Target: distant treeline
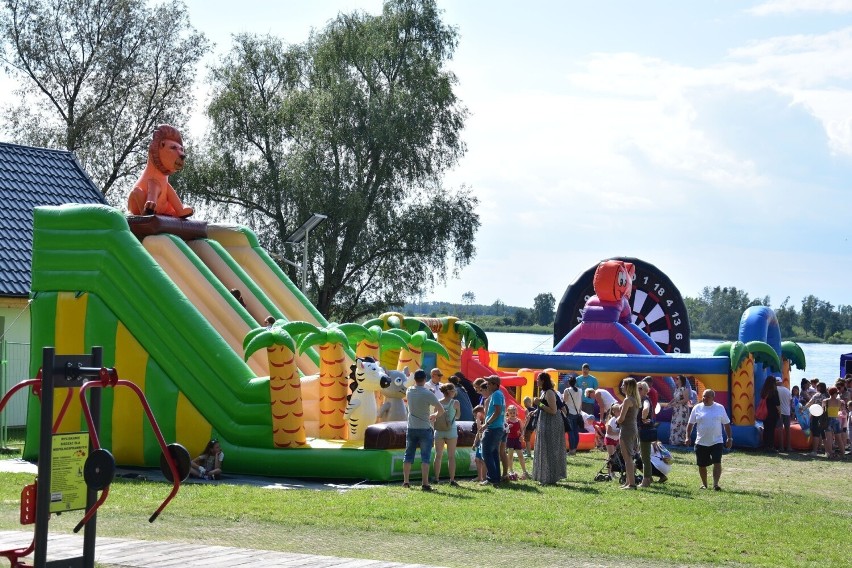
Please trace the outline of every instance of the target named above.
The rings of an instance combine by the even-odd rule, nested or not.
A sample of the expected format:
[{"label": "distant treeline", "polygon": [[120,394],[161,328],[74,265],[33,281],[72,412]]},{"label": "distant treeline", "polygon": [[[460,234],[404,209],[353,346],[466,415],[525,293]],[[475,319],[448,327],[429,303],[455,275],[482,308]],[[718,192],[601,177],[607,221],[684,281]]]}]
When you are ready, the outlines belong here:
[{"label": "distant treeline", "polygon": [[498,299],[490,305],[475,304],[469,301],[461,303],[439,302],[418,302],[405,304],[400,311],[406,316],[419,316],[438,317],[446,315],[452,315],[461,319],[473,321],[487,331],[497,329],[501,331],[516,332],[552,333],[552,325],[555,314],[555,300],[551,294],[539,294],[534,300],[534,308],[528,308],[507,305]]},{"label": "distant treeline", "polygon": [[727,339],[736,339],[742,314],[750,306],[767,306],[772,307],[777,317],[781,333],[783,339],[813,342],[844,343],[852,342],[852,306],[848,305],[835,306],[812,295],[805,297],[801,302],[799,309],[791,305],[789,296],[777,307],[772,306],[769,297],[750,299],[748,294],[734,287],[705,287],[698,298],[684,297],[690,321],[692,337],[701,337]]},{"label": "distant treeline", "polygon": [[[692,337],[730,340],[737,339],[741,319],[744,311],[751,306],[770,306],[775,311],[783,339],[807,342],[852,343],[852,305],[835,306],[812,295],[805,297],[799,306],[791,305],[789,296],[777,307],[772,306],[769,296],[753,299],[745,292],[734,287],[705,287],[698,298],[684,297],[688,313]],[[462,303],[440,302],[420,302],[408,303],[399,310],[405,314],[435,317],[450,315],[476,322],[487,330],[523,331],[528,332],[553,332],[546,327],[552,325],[555,313],[555,300],[551,294],[540,294],[534,299],[532,308],[507,305],[499,300],[487,305],[473,303],[473,293],[466,293]]]}]

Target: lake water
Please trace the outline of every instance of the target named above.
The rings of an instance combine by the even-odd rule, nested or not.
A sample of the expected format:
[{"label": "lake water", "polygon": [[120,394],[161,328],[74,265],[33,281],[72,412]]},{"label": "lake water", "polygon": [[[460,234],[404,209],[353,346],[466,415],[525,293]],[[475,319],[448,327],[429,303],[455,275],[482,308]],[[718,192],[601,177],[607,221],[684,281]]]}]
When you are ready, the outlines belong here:
[{"label": "lake water", "polygon": [[[798,384],[803,377],[811,378],[816,377],[828,383],[830,387],[839,374],[839,360],[841,354],[852,352],[852,344],[822,344],[800,343],[800,347],[804,351],[806,363],[806,370],[802,371],[794,367],[791,374],[793,384]],[[553,343],[551,335],[512,333],[488,332],[489,350],[503,352],[548,352],[552,350]],[[709,356],[722,341],[694,339],[690,341],[691,349],[691,354]]]}]

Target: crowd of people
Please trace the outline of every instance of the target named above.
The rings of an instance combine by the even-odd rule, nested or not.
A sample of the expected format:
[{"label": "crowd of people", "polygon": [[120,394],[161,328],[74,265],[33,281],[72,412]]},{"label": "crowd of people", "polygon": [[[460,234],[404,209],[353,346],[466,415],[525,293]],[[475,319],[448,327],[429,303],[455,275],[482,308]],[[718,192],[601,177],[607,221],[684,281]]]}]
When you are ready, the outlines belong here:
[{"label": "crowd of people", "polygon": [[[607,452],[608,479],[615,476],[611,465],[618,460],[623,471],[621,489],[637,489],[668,480],[670,453],[657,439],[656,413],[663,407],[672,410],[668,446],[693,446],[702,489],[721,490],[722,455],[733,444],[731,421],[724,406],[715,401],[716,392],[705,388],[700,398],[687,377],[678,374],[670,401],[661,402],[652,378],[625,377],[620,386],[621,403],[607,389],[578,387],[578,383],[588,384],[590,367],[583,365],[583,375],[569,377],[564,392],[558,393],[553,377],[544,371],[536,376],[537,396],[523,398],[524,418],[516,405],[508,405],[501,388],[501,378],[495,375],[470,381],[460,372],[452,376],[445,384],[440,369],[432,369],[430,382],[422,370],[415,372],[415,386],[409,389],[408,435],[404,461],[404,487],[410,487],[410,469],[418,447],[421,453],[422,490],[432,491],[431,483],[438,483],[444,449],[448,452],[449,484],[456,486],[455,448],[458,435],[456,421],[470,419],[475,423],[474,453],[477,472],[476,482],[497,487],[510,480],[531,479],[542,485],[553,485],[567,477],[567,458],[577,451],[581,431],[596,432],[598,446]],[[844,457],[848,449],[852,375],[838,380],[832,388],[815,379],[787,389],[780,379],[769,375],[760,394],[768,412],[762,421],[764,449],[790,451],[790,426],[797,421],[797,409],[814,414],[809,426],[813,440],[812,455],[816,455],[822,445],[828,458]],[[588,413],[596,405],[600,419]],[[774,447],[778,428],[781,448]],[[823,412],[808,410],[816,404]],[[515,472],[515,461],[520,465],[520,472]]]},{"label": "crowd of people", "polygon": [[818,379],[802,379],[800,384],[787,390],[778,379],[775,386],[765,387],[760,396],[767,401],[767,410],[777,399],[782,431],[782,444],[778,447],[771,422],[764,421],[764,449],[770,452],[791,451],[789,432],[789,423],[797,420],[798,415],[804,417],[810,430],[812,447],[809,455],[816,456],[822,451],[828,459],[844,459],[851,449],[849,433],[852,426],[852,375],[847,375],[843,378],[838,378],[831,387]]},{"label": "crowd of people", "polygon": [[[688,378],[678,374],[670,401],[660,402],[652,377],[626,377],[619,386],[621,403],[607,389],[577,387],[592,378],[588,364],[583,366],[582,375],[569,377],[563,393],[558,392],[552,376],[544,371],[536,376],[537,397],[525,397],[523,419],[519,408],[506,402],[499,376],[494,375],[470,381],[459,371],[443,383],[443,373],[436,367],[428,376],[423,369],[414,372],[414,384],[406,393],[408,417],[403,465],[403,487],[410,487],[411,466],[419,449],[421,461],[421,490],[432,491],[432,484],[440,482],[443,454],[447,453],[449,485],[456,486],[457,421],[475,422],[474,455],[477,472],[476,482],[497,487],[508,481],[532,479],[542,485],[553,485],[567,477],[567,458],[577,452],[580,432],[595,432],[597,445],[607,453],[606,480],[616,477],[612,464],[619,463],[622,489],[636,489],[667,480],[670,454],[657,439],[656,414],[662,408],[672,409],[668,445],[673,447],[694,445],[702,490],[711,487],[707,469],[712,467],[712,489],[719,491],[723,450],[732,446],[731,424],[725,407],[715,401],[715,391],[705,388],[700,400]],[[811,436],[810,456],[824,452],[828,459],[843,459],[851,452],[849,432],[852,427],[852,375],[837,379],[831,387],[817,379],[805,379],[788,390],[780,377],[767,376],[760,393],[762,449],[770,453],[791,452],[791,425],[800,420]],[[191,462],[190,476],[202,479],[220,479],[224,455],[217,440],[211,440],[202,454]],[[599,419],[587,412],[597,407]],[[521,471],[515,472],[516,459]]]}]

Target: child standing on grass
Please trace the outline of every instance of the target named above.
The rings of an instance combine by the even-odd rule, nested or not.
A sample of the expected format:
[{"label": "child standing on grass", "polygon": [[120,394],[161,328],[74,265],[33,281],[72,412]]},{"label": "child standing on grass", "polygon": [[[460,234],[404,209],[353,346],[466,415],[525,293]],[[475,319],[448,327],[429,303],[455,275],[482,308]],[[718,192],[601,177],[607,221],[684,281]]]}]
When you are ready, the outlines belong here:
[{"label": "child standing on grass", "polygon": [[507,451],[509,455],[508,468],[508,474],[511,479],[517,479],[517,475],[514,471],[514,460],[513,453],[517,456],[520,463],[523,474],[521,479],[530,479],[525,464],[525,458],[523,454],[521,438],[522,424],[518,417],[518,407],[514,405],[510,405],[507,409],[506,414],[506,422],[508,426],[507,447]]},{"label": "child standing on grass", "polygon": [[481,447],[482,436],[485,428],[484,424],[485,420],[485,413],[483,405],[478,405],[473,408],[474,418],[477,429],[473,444],[473,448],[475,452],[475,461],[477,472],[477,477],[476,482],[482,482],[486,480],[486,470]]},{"label": "child standing on grass", "polygon": [[538,400],[533,400],[528,396],[523,398],[523,402],[526,412],[526,416],[523,428],[524,434],[523,438],[524,442],[524,456],[531,459],[531,438],[534,431],[535,431],[538,419]]},{"label": "child standing on grass", "polygon": [[604,444],[609,457],[608,462],[608,471],[611,478],[613,474],[612,467],[612,460],[613,456],[618,449],[620,437],[620,428],[618,424],[618,418],[621,413],[621,405],[617,403],[610,408],[611,418],[607,421],[606,428],[606,433],[604,439]]}]

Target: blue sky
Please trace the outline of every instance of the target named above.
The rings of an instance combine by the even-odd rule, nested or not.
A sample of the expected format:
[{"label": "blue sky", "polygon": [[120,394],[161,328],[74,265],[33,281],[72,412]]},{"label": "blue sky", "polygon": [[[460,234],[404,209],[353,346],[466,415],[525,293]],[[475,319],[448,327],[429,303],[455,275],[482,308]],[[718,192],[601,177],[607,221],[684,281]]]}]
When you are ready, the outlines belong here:
[{"label": "blue sky", "polygon": [[[464,135],[469,152],[447,178],[447,186],[470,185],[480,198],[481,225],[474,262],[425,298],[459,302],[464,292],[473,291],[477,302],[530,306],[536,294],[550,291],[559,301],[567,285],[584,270],[609,256],[634,256],[656,265],[671,278],[684,296],[697,296],[705,285],[735,286],[758,298],[768,294],[776,308],[788,295],[795,306],[809,293],[835,304],[852,304],[852,198],[852,0],[684,1],[506,1],[438,0],[446,22],[458,28],[461,40],[451,67],[460,79],[457,92],[471,113]],[[187,2],[191,23],[218,44],[210,60],[228,49],[232,32],[272,33],[289,42],[301,42],[341,11],[381,12],[380,0],[191,1]],[[192,123],[201,132],[203,120]]]}]

